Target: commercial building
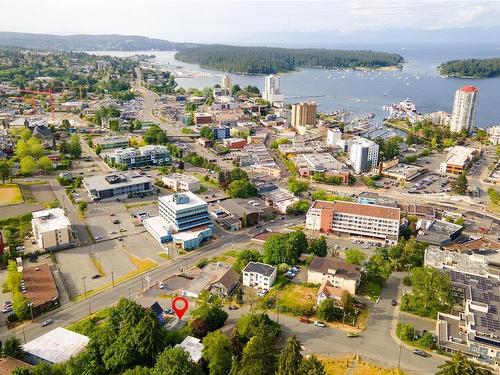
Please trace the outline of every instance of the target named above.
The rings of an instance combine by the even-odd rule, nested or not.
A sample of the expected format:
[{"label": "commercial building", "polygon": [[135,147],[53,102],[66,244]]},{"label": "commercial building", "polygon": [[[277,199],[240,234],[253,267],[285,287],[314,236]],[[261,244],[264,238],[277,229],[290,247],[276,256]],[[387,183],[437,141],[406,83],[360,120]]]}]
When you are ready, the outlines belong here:
[{"label": "commercial building", "polygon": [[329,147],[340,147],[342,139],[342,132],[337,128],[328,128],[327,131],[327,137],[326,141]]},{"label": "commercial building", "polygon": [[110,136],[108,137],[100,137],[92,138],[92,142],[94,147],[98,146],[99,145],[102,151],[103,150],[119,148],[125,148],[129,147],[129,138],[124,136]]},{"label": "commercial building", "polygon": [[370,140],[361,137],[355,138],[357,139],[350,140],[349,153],[349,158],[352,167],[355,173],[358,174],[369,171],[377,167],[378,164],[379,148],[378,144]]},{"label": "commercial building", "polygon": [[267,205],[264,201],[258,198],[250,198],[246,199],[240,198],[233,198],[229,199],[221,200],[219,204],[222,209],[228,214],[233,216],[239,220],[242,221],[245,216],[246,224],[250,226],[257,224],[261,219],[264,215],[272,213],[272,208]]},{"label": "commercial building", "polygon": [[180,173],[173,173],[166,176],[162,176],[162,181],[167,187],[176,191],[195,191],[199,190],[201,186],[199,180],[195,177],[189,175],[185,175]]},{"label": "commercial building", "polygon": [[306,133],[307,128],[316,125],[316,120],[317,104],[314,102],[310,102],[308,103],[304,102],[302,103],[293,104],[292,106],[291,127],[295,128],[298,134],[303,135]]},{"label": "commercial building", "polygon": [[464,86],[456,91],[450,125],[450,132],[460,132],[464,131],[468,133],[472,130],[475,124],[476,104],[478,89],[473,86]]},{"label": "commercial building", "polygon": [[256,287],[264,289],[269,289],[273,284],[276,278],[277,274],[277,268],[267,264],[258,262],[249,262],[243,270],[243,285],[250,287]]},{"label": "commercial building", "polygon": [[440,167],[440,174],[450,174],[457,175],[462,173],[468,168],[468,164],[480,155],[480,150],[475,148],[471,148],[462,146],[454,146],[447,154],[445,161],[441,162]]},{"label": "commercial building", "polygon": [[221,139],[230,138],[230,127],[228,126],[222,125],[220,126],[216,126],[211,128],[213,135],[215,139]]},{"label": "commercial building", "polygon": [[33,212],[32,228],[35,239],[40,247],[43,249],[54,249],[68,246],[70,244],[71,236],[71,223],[62,208],[55,208],[51,209]]},{"label": "commercial building", "polygon": [[424,264],[437,269],[446,274],[451,278],[453,294],[460,303],[455,305],[451,313],[438,312],[436,327],[437,344],[441,349],[451,353],[459,351],[465,353],[469,356],[494,367],[498,370],[500,363],[500,278],[497,271],[490,268],[481,256],[463,254],[454,252],[442,251],[434,247],[429,247],[425,252]]},{"label": "commercial building", "polygon": [[50,364],[64,363],[84,350],[89,341],[88,337],[61,327],[58,327],[23,345],[22,348],[25,353],[25,358],[29,363],[36,364],[42,362],[46,362]]},{"label": "commercial building", "polygon": [[101,175],[86,177],[83,180],[83,186],[87,191],[89,195],[94,201],[98,200],[109,199],[126,198],[132,196],[137,196],[151,193],[153,189],[153,180],[136,172],[122,172],[115,174]]},{"label": "commercial building", "polygon": [[129,168],[134,167],[142,167],[148,165],[168,165],[171,163],[171,159],[169,150],[166,146],[156,145],[147,145],[137,149],[133,148],[117,149],[110,151],[101,153],[99,156],[109,164],[117,166],[120,165],[125,165]]},{"label": "commercial building", "polygon": [[306,214],[306,228],[312,230],[328,233],[332,232],[345,233],[355,236],[363,236],[382,240],[388,244],[393,244],[397,243],[399,235],[400,219],[400,209],[396,208],[369,204],[362,204],[350,202],[336,201],[332,202],[326,201],[315,201]]},{"label": "commercial building", "polygon": [[385,176],[399,180],[404,181],[410,181],[421,175],[427,171],[427,169],[416,165],[400,163],[398,159],[394,159],[394,162],[390,163],[389,166],[385,167],[385,163],[380,163],[380,173]]},{"label": "commercial building", "polygon": [[229,148],[230,149],[242,149],[245,147],[247,143],[246,139],[242,138],[227,138],[223,139],[223,145]]},{"label": "commercial building", "polygon": [[354,295],[361,281],[361,266],[349,264],[339,258],[333,257],[314,257],[308,268],[307,281],[310,283],[321,284],[327,281],[334,287]]},{"label": "commercial building", "polygon": [[194,116],[194,121],[196,125],[209,124],[213,122],[213,118],[211,114],[209,113],[195,113]]},{"label": "commercial building", "polygon": [[270,75],[265,77],[265,81],[264,90],[262,94],[262,99],[269,101],[273,105],[282,106],[284,101],[284,96],[281,92],[280,87],[280,76],[276,75]]},{"label": "commercial building", "polygon": [[198,247],[200,243],[212,237],[212,225],[208,209],[208,204],[190,191],[159,197],[159,216],[148,218],[143,221],[145,229],[160,243],[171,241],[185,249],[192,249]]},{"label": "commercial building", "polygon": [[460,235],[463,229],[462,226],[442,220],[435,219],[433,220],[428,220],[420,219],[417,223],[416,229],[419,230],[417,236],[417,240],[422,242],[441,247],[449,244],[456,240]]},{"label": "commercial building", "polygon": [[22,295],[33,303],[32,308],[35,315],[47,310],[55,306],[59,303],[59,293],[51,270],[48,264],[41,264],[35,267],[23,267],[22,272],[22,276],[25,283],[26,292]]},{"label": "commercial building", "polygon": [[345,184],[348,182],[349,175],[349,171],[346,165],[340,162],[329,153],[323,152],[321,153],[298,154],[292,158],[292,162],[295,164],[301,177],[311,177],[316,173],[320,173],[325,175],[338,176],[342,177]]}]

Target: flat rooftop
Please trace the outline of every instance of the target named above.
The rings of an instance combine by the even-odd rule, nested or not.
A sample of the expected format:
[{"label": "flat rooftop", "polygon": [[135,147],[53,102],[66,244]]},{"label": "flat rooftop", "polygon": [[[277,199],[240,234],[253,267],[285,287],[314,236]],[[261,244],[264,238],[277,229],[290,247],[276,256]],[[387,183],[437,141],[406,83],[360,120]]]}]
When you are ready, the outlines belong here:
[{"label": "flat rooftop", "polygon": [[332,170],[340,170],[345,169],[348,167],[336,159],[330,154],[325,152],[321,152],[319,153],[303,154],[299,154],[294,157],[293,160],[298,166],[310,168],[316,170],[323,170],[327,171]]},{"label": "flat rooftop", "polygon": [[207,202],[206,202],[195,194],[189,191],[185,191],[187,192],[177,193],[173,194],[159,197],[160,204],[162,203],[172,208],[177,211],[177,210],[181,210],[198,207],[208,206]]},{"label": "flat rooftop", "polygon": [[400,220],[400,209],[386,206],[381,206],[374,204],[362,204],[353,202],[339,201],[335,201],[331,202],[327,201],[315,201],[311,207],[312,208],[330,208],[334,210],[334,213],[342,213],[370,217],[377,217],[383,219],[396,220]]},{"label": "flat rooftop", "polygon": [[195,182],[199,181],[196,177],[179,173],[173,173],[163,177],[164,178],[179,181],[188,183]]},{"label": "flat rooftop", "polygon": [[400,163],[394,166],[383,170],[383,174],[384,173],[403,176],[405,180],[409,181],[426,171],[426,168],[414,165]]},{"label": "flat rooftop", "polygon": [[[152,183],[153,179],[135,172],[119,172],[113,174],[99,175],[87,177],[83,178],[83,185],[89,189],[101,190],[112,189],[133,185],[149,183]],[[112,184],[107,180],[112,179],[118,181]]]},{"label": "flat rooftop", "polygon": [[32,222],[37,228],[40,233],[52,231],[57,230],[71,226],[71,223],[62,208],[55,208],[51,209],[37,211],[32,213],[33,217]]},{"label": "flat rooftop", "polygon": [[110,136],[108,137],[97,137],[92,139],[93,143],[98,144],[104,145],[106,144],[110,144],[122,142],[127,142],[129,141],[129,137],[123,136]]},{"label": "flat rooftop", "polygon": [[31,341],[23,345],[23,350],[28,353],[46,361],[52,363],[62,363],[67,361],[72,357],[83,351],[88,343],[89,339],[88,337],[61,327],[58,327]]},{"label": "flat rooftop", "polygon": [[479,150],[475,148],[471,148],[462,146],[454,146],[448,153],[446,159],[446,163],[452,165],[457,165],[462,166],[476,154]]}]

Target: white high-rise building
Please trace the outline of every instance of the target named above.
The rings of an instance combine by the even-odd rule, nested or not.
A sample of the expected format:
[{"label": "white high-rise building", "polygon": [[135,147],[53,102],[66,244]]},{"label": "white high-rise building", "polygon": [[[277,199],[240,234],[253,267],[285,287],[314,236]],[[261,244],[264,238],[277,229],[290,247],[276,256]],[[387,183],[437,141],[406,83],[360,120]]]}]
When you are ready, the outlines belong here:
[{"label": "white high-rise building", "polygon": [[356,174],[358,174],[369,171],[372,169],[377,167],[378,163],[379,149],[379,145],[374,142],[364,138],[360,137],[350,141],[349,154],[349,159],[351,163],[352,167]]},{"label": "white high-rise building", "polygon": [[278,104],[282,104],[284,101],[284,97],[281,93],[280,86],[280,76],[276,75],[265,76],[265,85],[264,90],[262,95],[263,99],[269,101],[273,105]]},{"label": "white high-rise building", "polygon": [[478,90],[475,86],[465,86],[456,91],[450,125],[450,132],[460,132],[465,131],[469,132],[474,126],[475,122],[476,102]]},{"label": "white high-rise building", "polygon": [[342,135],[340,129],[336,128],[329,128],[327,131],[327,139],[326,141],[328,146],[334,147],[336,146],[341,147]]},{"label": "white high-rise building", "polygon": [[230,76],[226,75],[223,75],[221,81],[221,89],[223,90],[227,90],[230,92],[231,92],[232,86],[232,81]]}]

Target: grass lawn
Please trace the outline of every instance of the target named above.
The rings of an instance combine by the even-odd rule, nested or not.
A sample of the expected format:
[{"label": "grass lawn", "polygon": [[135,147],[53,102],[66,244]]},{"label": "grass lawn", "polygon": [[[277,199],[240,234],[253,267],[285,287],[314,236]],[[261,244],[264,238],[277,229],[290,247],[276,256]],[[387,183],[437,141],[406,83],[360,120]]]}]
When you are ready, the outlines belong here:
[{"label": "grass lawn", "polygon": [[289,284],[280,289],[281,290],[272,289],[264,299],[264,303],[274,308],[276,303],[272,301],[277,301],[278,307],[281,312],[299,316],[300,315],[311,315],[314,306],[316,302],[317,291],[318,287],[308,287],[301,285],[293,284]]},{"label": "grass lawn", "polygon": [[107,307],[94,313],[91,315],[71,324],[66,327],[66,329],[79,333],[83,333],[84,332],[84,328],[87,323],[87,322],[91,321],[97,324],[102,323],[102,321],[107,319],[108,316],[110,311],[110,307]]},{"label": "grass lawn", "polygon": [[219,185],[212,179],[211,178],[207,181],[203,178],[206,176],[199,173],[195,172],[192,174],[197,178],[198,178],[201,184],[202,185],[208,188],[217,189],[219,189]]},{"label": "grass lawn", "polygon": [[24,200],[20,189],[17,184],[0,184],[0,206],[4,206],[22,203]]},{"label": "grass lawn", "polygon": [[[348,356],[332,357],[318,357],[323,362],[327,374],[330,375],[385,375],[398,374],[397,369],[387,369],[372,364],[361,359],[356,359],[356,355],[346,355]],[[404,373],[400,371],[399,374],[403,375]]]}]

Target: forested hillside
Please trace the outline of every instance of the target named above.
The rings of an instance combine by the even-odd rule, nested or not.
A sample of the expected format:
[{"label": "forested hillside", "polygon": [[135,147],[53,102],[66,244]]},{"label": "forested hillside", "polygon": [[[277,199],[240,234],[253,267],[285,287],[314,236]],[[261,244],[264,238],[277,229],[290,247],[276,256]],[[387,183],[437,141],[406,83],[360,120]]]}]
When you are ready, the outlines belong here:
[{"label": "forested hillside", "polygon": [[500,58],[491,58],[487,59],[476,59],[454,60],[443,63],[438,67],[441,75],[452,77],[459,77],[468,78],[466,77],[480,78],[495,77],[500,76]]},{"label": "forested hillside", "polygon": [[268,74],[292,71],[302,67],[339,68],[355,68],[360,67],[374,69],[383,67],[396,66],[403,62],[403,57],[398,54],[359,50],[313,49],[296,49],[261,47],[244,47],[220,45],[211,45],[191,48],[179,52],[174,56],[178,60],[189,63],[195,63],[202,66],[224,71],[253,74]]}]

